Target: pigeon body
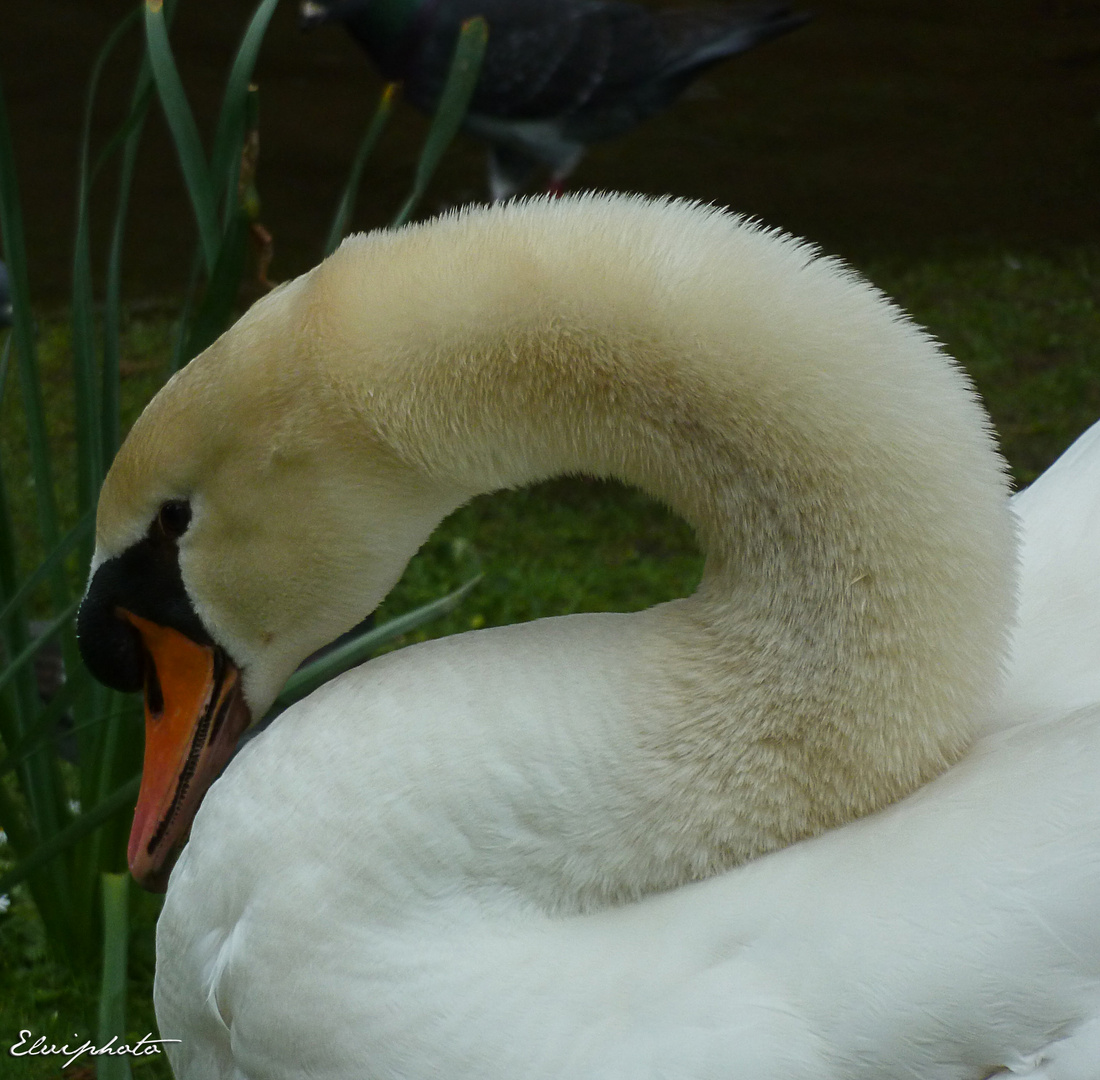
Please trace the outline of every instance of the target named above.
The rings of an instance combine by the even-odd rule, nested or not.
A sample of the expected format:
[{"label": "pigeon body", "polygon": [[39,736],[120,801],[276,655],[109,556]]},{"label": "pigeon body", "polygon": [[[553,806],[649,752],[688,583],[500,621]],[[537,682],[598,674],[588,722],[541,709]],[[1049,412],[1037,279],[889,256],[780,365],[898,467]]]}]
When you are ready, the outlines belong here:
[{"label": "pigeon body", "polygon": [[388,79],[401,82],[410,103],[431,113],[439,99],[462,22],[479,14],[489,23],[489,37],[480,77],[464,124],[466,130],[490,143],[490,188],[496,201],[517,193],[540,164],[550,168],[552,188],[559,189],[580,159],[587,144],[618,137],[673,102],[698,75],[713,64],[803,25],[809,17],[777,4],[712,5],[656,11],[616,0],[391,0],[307,0],[301,6],[303,25],[340,20]]}]

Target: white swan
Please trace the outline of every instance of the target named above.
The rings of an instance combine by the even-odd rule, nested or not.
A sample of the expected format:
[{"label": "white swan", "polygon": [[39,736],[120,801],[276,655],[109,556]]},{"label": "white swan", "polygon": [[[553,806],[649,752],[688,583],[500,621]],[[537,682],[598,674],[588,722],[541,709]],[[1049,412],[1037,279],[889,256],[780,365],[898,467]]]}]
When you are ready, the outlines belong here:
[{"label": "white swan", "polygon": [[664,498],[696,525],[709,559],[696,596],[635,615],[576,616],[450,638],[381,658],[321,689],[249,745],[207,795],[173,875],[158,932],[157,1014],[180,1077],[358,1077],[981,1078],[1001,1067],[1071,1080],[1100,1076],[1100,810],[1098,714],[1039,709],[1039,721],[985,736],[961,764],[894,807],[731,871],[744,860],[893,802],[960,757],[983,720],[996,727],[998,672],[1011,620],[1014,540],[1003,477],[980,410],[957,368],[871,288],[797,243],[689,204],[592,197],[471,212],[415,229],[354,239],[323,265],[265,300],[158,395],[127,440],[104,487],[80,641],[92,669],[115,686],[147,685],[147,766],[131,842],[131,867],[148,883],[162,880],[197,804],[249,715],[263,711],[297,661],[376,605],[437,520],[474,493],[570,470],[620,476]]},{"label": "white swan", "polygon": [[1100,703],[1100,510],[1100,427],[1098,423],[1081,436],[1037,482],[1013,497],[1012,506],[1022,521],[1020,600],[1007,681],[997,713],[998,722],[1007,723],[1064,712]]}]

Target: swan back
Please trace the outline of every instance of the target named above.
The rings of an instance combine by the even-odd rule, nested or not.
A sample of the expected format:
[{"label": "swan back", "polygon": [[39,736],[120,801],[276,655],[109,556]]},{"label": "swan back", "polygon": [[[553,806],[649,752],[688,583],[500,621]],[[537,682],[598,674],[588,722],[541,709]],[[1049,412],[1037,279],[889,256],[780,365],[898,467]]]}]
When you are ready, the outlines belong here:
[{"label": "swan back", "polygon": [[[623,906],[568,917],[540,910],[502,869],[539,873],[522,834],[530,805],[513,805],[512,831],[481,832],[483,806],[504,800],[475,769],[465,780],[465,799],[479,804],[463,816],[439,789],[463,781],[444,766],[448,751],[467,766],[472,741],[425,740],[433,698],[463,693],[455,642],[392,656],[372,680],[352,672],[283,716],[235,762],[204,804],[174,876],[158,932],[157,1008],[164,1036],[189,1035],[172,1053],[182,1076],[295,1077],[308,1063],[318,1077],[580,1077],[602,1080],[733,1078],[759,1080],[983,1080],[1001,1066],[1037,1080],[1095,1080],[1100,1044],[1100,860],[1099,719],[1096,708],[988,736],[956,767],[894,807],[714,878]],[[407,703],[408,743],[400,743],[397,723],[379,734],[353,719],[388,713],[397,699]],[[327,778],[322,790],[310,784],[319,769]],[[496,768],[516,767],[503,752]]]},{"label": "swan back", "polygon": [[1092,426],[1033,484],[1013,497],[1011,505],[1021,522],[1021,561],[1026,571],[1021,575],[1020,598],[1013,637],[1010,673],[996,712],[996,723],[1005,724],[1049,714],[1052,709],[1071,710],[1100,701],[1100,519],[1100,424]]}]

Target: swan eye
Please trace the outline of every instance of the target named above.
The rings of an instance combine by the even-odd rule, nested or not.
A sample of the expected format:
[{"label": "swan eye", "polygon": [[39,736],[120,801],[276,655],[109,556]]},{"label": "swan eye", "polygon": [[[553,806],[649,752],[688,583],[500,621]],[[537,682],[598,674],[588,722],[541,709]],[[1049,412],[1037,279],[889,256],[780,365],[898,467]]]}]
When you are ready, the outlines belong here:
[{"label": "swan eye", "polygon": [[162,535],[171,540],[176,540],[185,533],[191,521],[191,509],[188,502],[181,500],[172,500],[164,503],[159,509],[156,520],[157,526]]}]

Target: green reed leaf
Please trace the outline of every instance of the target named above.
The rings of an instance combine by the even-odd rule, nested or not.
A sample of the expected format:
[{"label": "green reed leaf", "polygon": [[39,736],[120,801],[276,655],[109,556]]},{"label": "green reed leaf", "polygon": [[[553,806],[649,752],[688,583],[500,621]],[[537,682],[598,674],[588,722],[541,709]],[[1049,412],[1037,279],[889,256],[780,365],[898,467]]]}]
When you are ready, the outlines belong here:
[{"label": "green reed leaf", "polygon": [[211,274],[217,261],[220,237],[216,208],[217,201],[214,186],[194,118],[186,97],[170,46],[161,0],[145,0],[145,19],[147,51],[161,104],[175,144],[190,201],[195,215],[207,270]]},{"label": "green reed leaf", "polygon": [[324,257],[336,249],[345,234],[352,215],[365,164],[373,151],[392,113],[399,90],[399,84],[390,82],[384,87],[377,107],[357,150],[331,226],[323,250]]},{"label": "green reed leaf", "polygon": [[407,222],[423,195],[444,153],[456,135],[467,110],[478,80],[488,38],[488,25],[479,15],[463,23],[446,81],[417,165],[412,192],[392,224],[395,228]]}]

